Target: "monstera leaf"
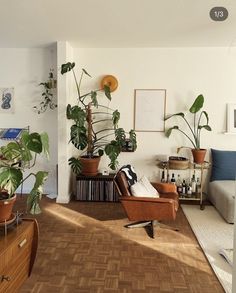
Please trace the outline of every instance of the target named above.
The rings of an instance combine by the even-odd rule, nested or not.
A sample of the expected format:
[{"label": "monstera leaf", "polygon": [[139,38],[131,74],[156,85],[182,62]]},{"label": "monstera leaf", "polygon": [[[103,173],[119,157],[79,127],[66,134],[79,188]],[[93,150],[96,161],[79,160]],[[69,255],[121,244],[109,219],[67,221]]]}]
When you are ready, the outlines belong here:
[{"label": "monstera leaf", "polygon": [[8,191],[9,196],[12,196],[17,188],[18,188],[22,181],[23,177],[22,171],[18,169],[11,167],[1,167],[0,170],[0,188],[4,189]]}]

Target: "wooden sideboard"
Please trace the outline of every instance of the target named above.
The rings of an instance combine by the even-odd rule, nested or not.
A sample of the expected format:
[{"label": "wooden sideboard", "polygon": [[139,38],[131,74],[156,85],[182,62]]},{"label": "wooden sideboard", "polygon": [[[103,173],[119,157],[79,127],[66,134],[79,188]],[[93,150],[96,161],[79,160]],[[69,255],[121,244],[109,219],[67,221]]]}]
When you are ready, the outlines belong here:
[{"label": "wooden sideboard", "polygon": [[36,255],[38,243],[38,225],[36,220],[32,219],[23,219],[22,223],[12,230],[9,231],[6,236],[2,235],[0,237],[0,293],[10,293],[17,292],[25,280],[30,276]]}]

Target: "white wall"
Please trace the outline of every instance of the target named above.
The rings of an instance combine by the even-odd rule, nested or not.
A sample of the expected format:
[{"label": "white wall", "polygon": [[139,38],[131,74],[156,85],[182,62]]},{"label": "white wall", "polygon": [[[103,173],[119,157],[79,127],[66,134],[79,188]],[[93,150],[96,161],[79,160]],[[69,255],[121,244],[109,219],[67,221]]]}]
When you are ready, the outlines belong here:
[{"label": "white wall", "polygon": [[[103,49],[75,48],[74,53],[74,60],[77,65],[77,69],[83,67],[95,78],[84,82],[84,86],[90,88],[98,87],[102,76],[109,74],[115,75],[119,81],[119,87],[113,94],[113,99],[110,106],[119,110],[121,114],[120,126],[128,130],[133,127],[134,113],[134,89],[167,89],[167,113],[173,113],[188,109],[198,94],[203,94],[205,98],[205,104],[204,108],[209,114],[212,132],[202,132],[202,147],[235,150],[236,146],[236,136],[224,135],[223,133],[226,129],[226,103],[236,103],[236,82],[236,48],[171,48],[149,49]],[[156,166],[156,155],[161,154],[174,155],[177,147],[184,145],[191,146],[177,132],[168,139],[163,133],[137,132],[138,148],[135,153],[122,153],[119,159],[120,165],[127,163],[133,164],[140,175],[145,173],[151,180],[159,177],[159,171]],[[103,157],[100,167],[106,166],[107,160]],[[175,120],[171,120],[167,125],[172,126]],[[180,153],[185,156],[189,153]]]},{"label": "white wall", "polygon": [[[51,111],[51,110],[39,115],[33,111],[33,106],[37,105],[41,101],[42,87],[40,87],[38,83],[47,81],[50,68],[55,66],[55,53],[54,48],[47,48],[43,49],[0,49],[0,87],[14,87],[15,93],[14,98],[15,106],[15,110],[13,114],[0,113],[0,128],[21,127],[30,126],[30,131],[42,132],[46,131],[49,135],[50,145],[50,160],[43,159],[39,159],[37,164],[35,170],[44,170],[49,171],[49,177],[45,185],[44,191],[47,193],[56,193],[56,175],[57,153],[57,110]],[[32,181],[30,180],[24,183],[24,192],[28,192],[32,186]],[[6,141],[0,141],[2,146]]]}]

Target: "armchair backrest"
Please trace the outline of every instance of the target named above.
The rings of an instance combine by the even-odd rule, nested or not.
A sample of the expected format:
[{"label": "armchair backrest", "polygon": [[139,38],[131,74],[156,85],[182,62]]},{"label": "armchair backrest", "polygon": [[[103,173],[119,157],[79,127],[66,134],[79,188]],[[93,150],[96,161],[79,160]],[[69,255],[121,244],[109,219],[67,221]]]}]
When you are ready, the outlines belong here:
[{"label": "armchair backrest", "polygon": [[124,172],[121,171],[117,173],[115,179],[114,179],[116,187],[117,187],[118,192],[120,196],[131,196],[131,194],[129,190],[129,186],[127,181],[126,176],[124,173]]}]

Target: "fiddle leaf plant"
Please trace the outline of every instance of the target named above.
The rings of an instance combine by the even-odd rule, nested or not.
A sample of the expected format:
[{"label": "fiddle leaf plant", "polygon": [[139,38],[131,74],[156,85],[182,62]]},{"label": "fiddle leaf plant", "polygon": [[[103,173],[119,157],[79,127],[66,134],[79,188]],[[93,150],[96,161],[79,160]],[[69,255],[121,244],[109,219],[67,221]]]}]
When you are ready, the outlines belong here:
[{"label": "fiddle leaf plant", "polygon": [[0,163],[0,187],[5,193],[7,190],[8,198],[13,197],[17,188],[27,180],[28,178],[33,176],[35,178],[35,182],[33,187],[28,196],[27,200],[27,204],[28,208],[32,214],[40,213],[39,203],[41,199],[43,191],[43,186],[48,176],[48,172],[44,171],[31,172],[26,176],[24,178],[24,172],[29,169],[35,166],[37,161],[37,156],[43,154],[48,158],[49,156],[49,141],[47,133],[40,134],[35,132],[31,133],[24,131],[21,136],[20,140],[15,141],[11,142],[4,146],[0,147],[0,154],[1,158]]},{"label": "fiddle leaf plant", "polygon": [[128,134],[123,128],[119,128],[118,124],[120,119],[120,114],[118,110],[114,110],[100,103],[99,98],[99,93],[103,93],[110,102],[112,99],[109,86],[104,85],[104,88],[92,90],[86,93],[82,93],[81,88],[81,84],[84,76],[92,77],[85,69],[82,69],[79,80],[78,82],[75,71],[75,62],[70,62],[61,65],[61,74],[65,74],[72,71],[77,91],[77,104],[72,106],[73,105],[68,104],[66,113],[68,119],[73,121],[73,124],[70,129],[70,141],[77,149],[81,151],[80,155],[77,157],[73,157],[69,159],[69,164],[74,172],[79,175],[82,167],[80,159],[83,156],[88,158],[92,158],[106,154],[110,160],[109,167],[114,171],[118,166],[118,161],[117,159],[127,139],[131,141],[134,151],[137,147],[136,136],[134,130],[130,130]]},{"label": "fiddle leaf plant", "polygon": [[210,126],[209,125],[209,119],[208,114],[207,112],[203,110],[200,112],[204,104],[204,98],[202,94],[200,94],[195,100],[189,110],[190,113],[193,114],[193,123],[189,122],[185,116],[186,115],[182,112],[181,112],[174,114],[165,117],[165,120],[167,120],[174,117],[179,117],[184,120],[185,123],[189,131],[186,131],[181,128],[177,125],[175,125],[170,128],[166,130],[165,134],[168,138],[170,136],[173,130],[176,130],[183,134],[189,140],[192,145],[194,149],[200,149],[200,140],[201,130],[204,129],[208,131],[212,130]]}]

